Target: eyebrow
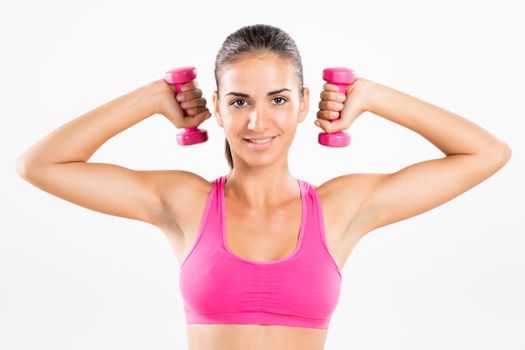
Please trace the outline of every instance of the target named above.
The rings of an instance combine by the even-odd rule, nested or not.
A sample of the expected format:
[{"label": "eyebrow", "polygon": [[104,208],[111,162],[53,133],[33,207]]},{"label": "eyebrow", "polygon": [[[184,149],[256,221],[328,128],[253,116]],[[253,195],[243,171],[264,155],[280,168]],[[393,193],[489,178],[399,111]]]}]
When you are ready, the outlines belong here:
[{"label": "eyebrow", "polygon": [[[225,95],[225,96],[232,95],[240,97],[244,97],[248,98],[251,97],[247,94],[239,92],[230,92],[226,94]],[[267,96],[269,96],[280,93],[284,91],[291,91],[292,90],[285,88],[277,90],[268,92]]]}]

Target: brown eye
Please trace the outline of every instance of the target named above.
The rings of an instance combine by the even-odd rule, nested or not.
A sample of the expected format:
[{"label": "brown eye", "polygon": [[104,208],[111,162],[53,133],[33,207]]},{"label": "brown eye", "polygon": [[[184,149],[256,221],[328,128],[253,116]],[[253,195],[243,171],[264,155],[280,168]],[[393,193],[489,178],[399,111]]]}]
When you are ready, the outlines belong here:
[{"label": "brown eye", "polygon": [[279,97],[276,97],[272,100],[276,101],[274,100],[279,100],[283,102],[281,103],[277,103],[278,105],[282,105],[286,103],[287,101],[287,99],[281,96],[277,96]]}]

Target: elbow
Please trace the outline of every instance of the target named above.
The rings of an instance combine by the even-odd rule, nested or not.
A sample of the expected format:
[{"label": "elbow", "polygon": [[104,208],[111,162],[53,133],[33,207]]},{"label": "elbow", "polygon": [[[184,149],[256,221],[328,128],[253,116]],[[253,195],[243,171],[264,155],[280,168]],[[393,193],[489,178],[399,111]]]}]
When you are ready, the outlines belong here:
[{"label": "elbow", "polygon": [[502,146],[501,156],[500,156],[504,164],[507,163],[510,158],[512,154],[512,151],[510,147],[507,143],[503,143]]},{"label": "elbow", "polygon": [[16,159],[15,164],[15,169],[18,174],[24,179],[27,172],[27,165],[25,161],[23,160],[22,156],[18,156]]},{"label": "elbow", "polygon": [[27,160],[23,155],[21,155],[16,158],[15,167],[16,172],[17,172],[22,178],[27,179],[32,168],[30,164]]},{"label": "elbow", "polygon": [[512,154],[512,151],[509,145],[503,142],[501,142],[499,146],[494,148],[492,153],[491,154],[490,158],[494,160],[498,167],[499,168],[503,167],[509,160]]}]

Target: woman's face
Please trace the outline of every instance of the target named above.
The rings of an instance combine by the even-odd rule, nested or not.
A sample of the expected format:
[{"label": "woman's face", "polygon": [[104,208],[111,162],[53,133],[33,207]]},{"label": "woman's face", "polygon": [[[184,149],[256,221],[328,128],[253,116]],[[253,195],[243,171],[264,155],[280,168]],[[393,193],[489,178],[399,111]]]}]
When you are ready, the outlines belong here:
[{"label": "woman's face", "polygon": [[[299,81],[292,63],[274,54],[263,55],[248,55],[225,67],[222,71],[219,84],[220,91],[213,92],[214,112],[219,125],[224,128],[226,137],[229,143],[235,163],[236,155],[244,161],[253,165],[273,164],[280,156],[285,158],[294,137],[298,124],[304,120],[308,111],[309,89],[305,87],[303,97],[299,90]],[[267,143],[255,143],[246,139],[263,139],[269,137],[273,138]]]}]

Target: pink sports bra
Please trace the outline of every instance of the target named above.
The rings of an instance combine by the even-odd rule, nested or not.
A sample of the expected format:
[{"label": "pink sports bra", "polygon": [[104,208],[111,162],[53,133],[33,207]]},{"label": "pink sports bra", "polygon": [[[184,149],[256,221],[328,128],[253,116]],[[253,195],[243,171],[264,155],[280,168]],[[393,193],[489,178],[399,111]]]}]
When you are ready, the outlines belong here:
[{"label": "pink sports bra", "polygon": [[328,250],[325,239],[322,209],[320,200],[313,186],[305,181],[298,179],[301,191],[303,213],[301,226],[295,250],[288,256],[279,260],[260,262],[250,261],[237,256],[227,246],[225,236],[225,204],[224,193],[225,175],[215,180],[207,201],[195,244],[181,265],[179,276],[179,285],[184,303],[187,324],[244,324],[277,325],[327,329],[333,312],[338,302],[342,278],[339,268]]}]

